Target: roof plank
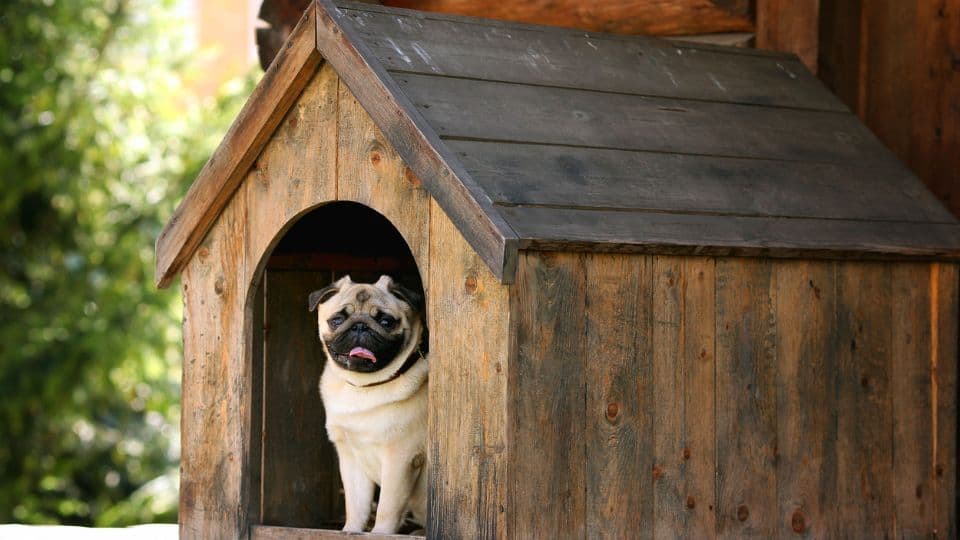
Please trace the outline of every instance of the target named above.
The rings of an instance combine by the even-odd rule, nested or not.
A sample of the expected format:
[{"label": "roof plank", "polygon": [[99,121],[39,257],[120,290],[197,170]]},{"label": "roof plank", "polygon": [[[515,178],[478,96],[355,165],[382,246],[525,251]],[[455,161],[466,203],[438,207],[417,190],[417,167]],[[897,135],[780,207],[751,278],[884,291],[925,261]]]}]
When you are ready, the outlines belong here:
[{"label": "roof plank", "polygon": [[571,86],[582,89],[645,95],[784,106],[822,110],[846,111],[847,107],[831,93],[795,58],[767,57],[759,58],[741,54],[735,49],[705,49],[692,45],[652,39],[636,39],[626,42],[601,35],[587,37],[582,33],[545,37],[540,27],[519,26],[507,29],[493,26],[476,26],[465,32],[463,24],[444,20],[347,9],[347,14],[372,51],[388,70],[434,74],[550,86]]},{"label": "roof plank", "polygon": [[667,212],[889,221],[953,223],[952,215],[902,165],[857,167],[829,164],[715,157],[709,156],[461,140],[449,140],[445,143],[454,151],[477,182],[495,202],[517,205],[559,205],[596,208],[648,210]]},{"label": "roof plank", "polygon": [[530,207],[502,207],[501,212],[519,234],[521,249],[628,252],[695,255],[889,259],[941,259],[960,260],[960,223],[942,224],[729,216]]},{"label": "roof plank", "polygon": [[724,156],[838,163],[875,161],[880,153],[893,162],[892,154],[879,152],[876,138],[852,114],[651,97],[403,73],[395,77],[398,84],[429,123],[443,138],[462,138]]},{"label": "roof plank", "polygon": [[315,9],[311,6],[304,14],[291,36],[255,89],[226,134],[223,141],[205,165],[157,239],[156,248],[156,285],[162,288],[168,286],[199,245],[244,178],[250,167],[298,96],[317,70],[322,60],[315,46]]}]

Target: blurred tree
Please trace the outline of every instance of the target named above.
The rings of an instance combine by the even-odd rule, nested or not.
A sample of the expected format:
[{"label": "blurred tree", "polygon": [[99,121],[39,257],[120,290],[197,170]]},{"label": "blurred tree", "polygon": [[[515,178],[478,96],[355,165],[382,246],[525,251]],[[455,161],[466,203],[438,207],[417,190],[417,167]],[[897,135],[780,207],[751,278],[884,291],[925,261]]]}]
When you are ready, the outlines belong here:
[{"label": "blurred tree", "polygon": [[0,522],[112,525],[175,520],[180,357],[179,304],[175,291],[157,291],[153,286],[153,243],[164,221],[221,136],[251,86],[249,80],[213,103],[202,104],[184,83],[192,51],[175,0],[4,0],[0,20],[0,380]]}]

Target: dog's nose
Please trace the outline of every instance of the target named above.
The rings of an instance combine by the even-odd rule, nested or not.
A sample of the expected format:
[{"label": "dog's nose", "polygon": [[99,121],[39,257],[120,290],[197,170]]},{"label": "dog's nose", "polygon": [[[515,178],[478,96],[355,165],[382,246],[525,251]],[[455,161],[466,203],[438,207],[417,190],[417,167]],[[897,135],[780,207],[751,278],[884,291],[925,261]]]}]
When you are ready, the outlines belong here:
[{"label": "dog's nose", "polygon": [[365,332],[370,330],[366,323],[362,322],[357,322],[351,326],[350,331],[354,333],[360,333]]}]

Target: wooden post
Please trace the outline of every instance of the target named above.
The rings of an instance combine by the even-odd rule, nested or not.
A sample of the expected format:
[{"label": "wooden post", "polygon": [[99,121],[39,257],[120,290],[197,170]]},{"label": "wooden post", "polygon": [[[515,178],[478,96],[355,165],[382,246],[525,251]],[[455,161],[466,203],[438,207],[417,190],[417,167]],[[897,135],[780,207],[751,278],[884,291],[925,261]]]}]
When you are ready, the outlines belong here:
[{"label": "wooden post", "polygon": [[818,23],[820,8],[820,0],[757,0],[756,9],[756,43],[758,48],[775,50],[797,54],[808,68],[816,74],[818,70]]}]

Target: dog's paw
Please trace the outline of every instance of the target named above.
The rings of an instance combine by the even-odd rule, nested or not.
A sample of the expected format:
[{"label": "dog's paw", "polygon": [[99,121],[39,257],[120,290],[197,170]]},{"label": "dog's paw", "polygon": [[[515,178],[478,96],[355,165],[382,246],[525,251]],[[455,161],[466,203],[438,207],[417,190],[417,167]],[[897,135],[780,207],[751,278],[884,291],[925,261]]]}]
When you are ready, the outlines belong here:
[{"label": "dog's paw", "polygon": [[357,533],[363,533],[363,525],[347,524],[342,528],[342,532]]}]

